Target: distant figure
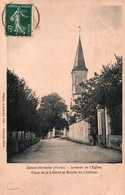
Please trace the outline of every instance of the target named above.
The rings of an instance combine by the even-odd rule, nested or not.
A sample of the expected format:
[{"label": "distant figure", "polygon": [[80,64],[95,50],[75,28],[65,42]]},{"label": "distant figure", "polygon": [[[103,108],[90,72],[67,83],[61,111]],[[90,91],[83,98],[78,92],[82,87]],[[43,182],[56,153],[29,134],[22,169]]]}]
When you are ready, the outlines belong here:
[{"label": "distant figure", "polygon": [[16,11],[15,12],[10,18],[11,21],[14,21],[14,32],[18,33],[22,33],[25,34],[25,32],[26,28],[22,25],[21,24],[20,20],[22,16],[23,17],[28,18],[28,16],[26,16],[22,13],[27,12],[25,10],[21,10],[20,6],[18,6]]}]

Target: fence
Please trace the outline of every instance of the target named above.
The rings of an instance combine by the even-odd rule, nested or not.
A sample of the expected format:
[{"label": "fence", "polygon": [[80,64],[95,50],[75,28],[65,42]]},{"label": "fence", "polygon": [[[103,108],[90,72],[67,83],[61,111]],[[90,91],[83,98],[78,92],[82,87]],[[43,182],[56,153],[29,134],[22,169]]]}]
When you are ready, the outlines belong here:
[{"label": "fence", "polygon": [[24,150],[30,146],[36,143],[41,139],[37,137],[36,137],[35,133],[28,131],[29,132],[19,131],[14,131],[10,132],[10,130],[7,134],[7,155],[9,159],[11,156],[12,155],[20,152]]},{"label": "fence", "polygon": [[66,138],[67,136],[67,129],[65,128],[62,130],[56,130],[54,126],[53,129],[49,131],[46,137],[47,139],[56,138]]},{"label": "fence", "polygon": [[98,145],[101,145],[109,147],[115,149],[122,150],[122,111],[121,106],[113,108],[113,110],[101,107],[99,104],[97,108],[98,124]]},{"label": "fence", "polygon": [[55,132],[55,136],[56,138],[64,136],[63,135],[63,130],[56,130]]}]

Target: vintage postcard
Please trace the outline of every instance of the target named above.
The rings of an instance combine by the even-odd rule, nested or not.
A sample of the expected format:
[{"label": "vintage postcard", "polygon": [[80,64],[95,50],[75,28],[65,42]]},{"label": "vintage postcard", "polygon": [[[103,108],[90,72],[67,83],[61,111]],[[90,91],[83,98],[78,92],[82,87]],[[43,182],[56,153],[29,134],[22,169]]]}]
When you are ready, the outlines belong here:
[{"label": "vintage postcard", "polygon": [[76,1],[70,0],[45,0],[30,0],[16,0],[12,2],[5,0],[1,2],[0,11],[1,28],[0,37],[1,42],[0,47],[0,59],[1,67],[0,76],[1,82],[0,89],[1,93],[0,100],[0,125],[1,129],[0,134],[0,177],[2,178],[0,182],[0,195],[15,194],[19,195],[26,194],[39,195],[43,194],[48,195],[60,194],[97,195],[123,195],[125,190],[124,137],[124,69],[123,63],[125,48],[124,49],[125,33],[124,27],[125,17],[125,5],[122,0],[98,1],[100,0],[90,1],[80,0]]}]

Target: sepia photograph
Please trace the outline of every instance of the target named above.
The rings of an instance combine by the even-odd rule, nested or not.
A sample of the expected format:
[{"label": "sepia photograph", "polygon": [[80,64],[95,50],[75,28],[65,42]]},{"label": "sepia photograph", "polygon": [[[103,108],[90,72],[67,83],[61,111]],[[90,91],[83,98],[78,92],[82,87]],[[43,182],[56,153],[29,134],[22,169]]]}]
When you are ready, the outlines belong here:
[{"label": "sepia photograph", "polygon": [[72,1],[61,1],[54,3],[48,3],[48,1],[39,1],[39,4],[23,3],[7,3],[4,11],[5,19],[5,31],[7,42],[7,66],[6,70],[7,84],[7,163],[107,163],[113,164],[122,163],[122,67],[123,63],[122,14],[122,5],[86,5]]}]

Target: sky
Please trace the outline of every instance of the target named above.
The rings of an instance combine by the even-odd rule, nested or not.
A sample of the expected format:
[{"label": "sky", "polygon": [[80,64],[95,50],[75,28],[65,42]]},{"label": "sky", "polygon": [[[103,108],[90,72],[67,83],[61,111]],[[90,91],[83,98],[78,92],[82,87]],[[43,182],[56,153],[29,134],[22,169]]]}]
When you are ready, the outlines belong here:
[{"label": "sky", "polygon": [[[44,1],[40,1],[36,5],[40,14],[40,23],[38,28],[34,32],[32,37],[13,37],[9,36],[7,39],[7,65],[9,69],[14,71],[20,78],[24,78],[26,81],[28,86],[34,90],[39,98],[54,92],[58,93],[70,106],[71,90],[72,84],[71,71],[73,67],[79,36],[79,31],[78,27],[81,26],[81,39],[83,50],[86,66],[88,69],[88,79],[94,76],[94,72],[100,73],[102,66],[110,63],[114,63],[115,59],[114,54],[121,56],[122,54],[122,6],[88,6],[84,5],[79,1],[75,3],[72,1],[56,1],[58,0],[51,1],[48,0]],[[34,10],[34,16],[37,21],[37,17]]]}]

